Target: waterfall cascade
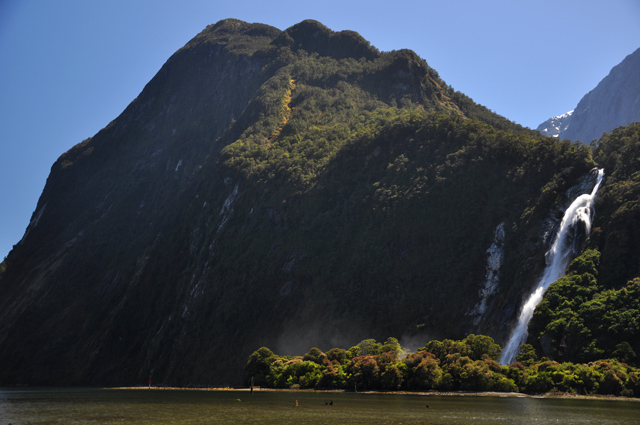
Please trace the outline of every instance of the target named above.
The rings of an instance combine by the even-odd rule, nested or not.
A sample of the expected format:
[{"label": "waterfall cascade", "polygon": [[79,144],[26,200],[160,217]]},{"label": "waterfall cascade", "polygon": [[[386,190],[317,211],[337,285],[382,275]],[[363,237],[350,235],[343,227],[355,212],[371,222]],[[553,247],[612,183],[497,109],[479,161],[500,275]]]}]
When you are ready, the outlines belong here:
[{"label": "waterfall cascade", "polygon": [[552,244],[546,255],[546,268],[536,288],[522,308],[515,328],[502,354],[501,363],[505,365],[511,364],[515,359],[519,346],[526,341],[528,330],[528,324],[533,315],[535,309],[542,299],[544,293],[551,283],[563,276],[570,261],[576,256],[581,234],[588,235],[591,229],[591,223],[594,213],[593,205],[595,197],[604,176],[604,169],[597,169],[597,181],[591,193],[578,196],[565,212]]}]

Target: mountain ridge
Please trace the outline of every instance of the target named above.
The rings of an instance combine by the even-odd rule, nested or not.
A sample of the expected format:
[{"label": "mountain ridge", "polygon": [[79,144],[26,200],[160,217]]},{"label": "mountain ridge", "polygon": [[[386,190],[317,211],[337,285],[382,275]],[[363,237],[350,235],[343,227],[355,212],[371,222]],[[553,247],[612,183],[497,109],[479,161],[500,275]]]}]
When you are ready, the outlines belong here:
[{"label": "mountain ridge", "polygon": [[[604,133],[609,132],[618,127],[628,125],[640,120],[640,65],[640,48],[624,58],[619,64],[612,68],[608,75],[600,81],[596,87],[585,95],[571,113],[552,118],[541,124],[537,129],[546,135],[578,141],[587,144],[600,138]],[[546,130],[553,119],[560,122],[556,125],[558,129],[554,131],[554,126]]]}]

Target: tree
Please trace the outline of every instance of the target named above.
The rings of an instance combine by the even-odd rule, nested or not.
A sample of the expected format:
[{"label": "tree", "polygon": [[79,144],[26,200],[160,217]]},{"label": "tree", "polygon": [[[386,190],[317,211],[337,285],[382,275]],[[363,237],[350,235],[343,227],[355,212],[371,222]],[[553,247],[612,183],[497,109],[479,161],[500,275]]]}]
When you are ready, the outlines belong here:
[{"label": "tree", "polygon": [[600,387],[601,394],[610,394],[619,395],[624,387],[624,383],[623,382],[615,371],[610,369],[604,373],[604,378]]},{"label": "tree", "polygon": [[443,340],[443,344],[446,350],[447,355],[458,354],[463,357],[469,357],[469,345],[462,341],[457,341],[449,339]]},{"label": "tree", "polygon": [[379,374],[380,371],[374,356],[361,356],[353,359],[347,366],[347,372],[351,374],[350,383],[352,384],[357,382],[359,388],[366,389],[375,389],[380,387]]},{"label": "tree", "polygon": [[468,347],[468,355],[472,360],[481,360],[484,354],[488,355],[491,359],[495,360],[499,359],[502,351],[502,349],[491,337],[483,335],[479,335],[469,334],[463,341]]},{"label": "tree", "polygon": [[410,379],[408,383],[409,388],[412,389],[428,390],[437,388],[440,382],[442,375],[442,370],[439,365],[439,361],[432,356],[426,356],[412,371]]},{"label": "tree", "polygon": [[297,369],[298,381],[301,388],[315,388],[321,380],[322,376],[322,371],[321,367],[317,363],[310,361],[303,361],[297,365]]},{"label": "tree", "polygon": [[387,367],[380,377],[380,381],[382,389],[389,391],[394,391],[399,390],[404,380],[403,374],[398,365],[393,364]]},{"label": "tree", "polygon": [[534,347],[529,344],[523,344],[519,346],[519,353],[516,357],[516,360],[526,366],[530,366],[538,361],[538,357]]},{"label": "tree", "polygon": [[492,391],[501,392],[517,392],[518,388],[517,384],[511,379],[504,377],[498,377],[494,383],[491,388]]},{"label": "tree", "polygon": [[339,348],[333,348],[326,352],[327,358],[327,359],[333,362],[334,361],[342,365],[346,365],[348,362],[348,353],[345,349]]},{"label": "tree", "polygon": [[486,391],[491,388],[493,375],[487,364],[480,360],[470,362],[464,365],[463,370],[460,376],[460,388],[464,390],[482,391]]},{"label": "tree", "polygon": [[322,372],[322,376],[317,386],[319,388],[340,389],[344,389],[346,386],[347,376],[344,371],[342,366],[330,363],[326,365],[325,369]]},{"label": "tree", "polygon": [[347,359],[350,360],[351,360],[361,355],[361,348],[357,346],[354,346],[347,350]]},{"label": "tree", "polygon": [[612,354],[612,357],[621,362],[628,363],[634,363],[638,360],[635,352],[629,343],[625,341],[615,346],[615,349]]},{"label": "tree", "polygon": [[319,348],[314,347],[309,350],[309,352],[304,355],[303,358],[304,361],[311,361],[318,364],[322,364],[327,358],[327,354],[326,356]]},{"label": "tree", "polygon": [[516,384],[520,388],[523,384],[525,380],[527,368],[521,363],[519,362],[515,362],[509,365],[506,371],[506,376]]},{"label": "tree", "polygon": [[550,391],[553,386],[553,383],[548,375],[544,373],[536,373],[527,376],[523,385],[523,391],[530,394],[541,394]]},{"label": "tree", "polygon": [[432,340],[427,343],[425,347],[420,348],[418,351],[424,350],[431,353],[437,357],[440,361],[444,361],[447,354],[447,350],[443,342],[436,340]]},{"label": "tree", "polygon": [[380,354],[382,351],[382,344],[378,343],[375,339],[369,339],[361,341],[357,346],[361,349],[360,356],[367,356]]},{"label": "tree", "polygon": [[245,369],[246,375],[246,380],[247,386],[253,376],[254,385],[269,387],[273,385],[273,375],[271,370],[271,366],[276,357],[272,351],[266,347],[261,347],[250,355]]},{"label": "tree", "polygon": [[381,348],[382,353],[383,352],[392,352],[399,353],[403,350],[399,342],[396,338],[390,337],[389,337],[384,343]]}]

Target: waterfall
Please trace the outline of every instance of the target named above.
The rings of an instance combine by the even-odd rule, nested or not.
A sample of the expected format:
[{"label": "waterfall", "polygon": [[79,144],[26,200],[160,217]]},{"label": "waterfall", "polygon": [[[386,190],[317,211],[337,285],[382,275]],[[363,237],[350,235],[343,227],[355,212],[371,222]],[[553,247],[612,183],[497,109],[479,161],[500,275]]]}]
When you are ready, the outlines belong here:
[{"label": "waterfall", "polygon": [[501,361],[503,365],[511,364],[515,359],[520,345],[526,341],[528,330],[528,324],[533,315],[535,309],[549,285],[563,276],[569,263],[576,256],[581,233],[587,236],[591,230],[591,222],[594,213],[593,204],[595,197],[603,178],[604,169],[597,169],[597,181],[591,193],[578,196],[565,212],[552,244],[546,255],[546,267],[537,287],[523,306],[520,313],[517,324],[502,354]]}]

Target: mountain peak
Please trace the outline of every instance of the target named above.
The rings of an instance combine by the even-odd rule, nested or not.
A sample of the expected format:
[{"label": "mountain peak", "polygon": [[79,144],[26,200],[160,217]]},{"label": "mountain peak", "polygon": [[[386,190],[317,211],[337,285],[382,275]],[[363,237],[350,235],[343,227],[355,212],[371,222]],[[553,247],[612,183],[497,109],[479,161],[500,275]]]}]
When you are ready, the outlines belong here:
[{"label": "mountain peak", "polygon": [[537,127],[537,131],[539,131],[545,135],[551,137],[558,137],[560,133],[566,130],[569,121],[574,111],[573,110],[564,114],[557,116],[551,118],[541,124]]},{"label": "mountain peak", "polygon": [[[640,121],[640,49],[637,49],[620,63],[612,68],[608,75],[592,90],[582,98],[571,115],[555,117],[542,123],[537,129],[543,133],[564,139],[583,142],[587,144],[618,127]],[[543,129],[548,129],[550,133],[546,133]],[[557,126],[557,133],[552,134]]]},{"label": "mountain peak", "polygon": [[343,59],[348,57],[359,58],[363,57],[369,60],[379,57],[380,53],[377,49],[371,46],[369,42],[356,32],[347,30],[338,32],[333,31],[318,21],[312,20],[305,20],[285,30],[275,42],[277,44],[290,46],[293,50],[304,50],[310,53],[317,53],[321,56],[328,56],[338,59]]},{"label": "mountain peak", "polygon": [[[466,306],[477,304],[477,284],[484,276],[486,253],[498,223],[517,221],[529,204],[523,194],[537,193],[561,168],[563,179],[591,168],[587,155],[567,143],[565,157],[539,164],[535,162],[554,154],[557,143],[547,140],[534,144],[549,154],[529,155],[527,150],[537,133],[511,137],[519,128],[450,88],[410,49],[380,53],[354,31],[335,32],[316,21],[304,21],[284,31],[268,26],[231,19],[212,24],[174,54],[122,114],[97,134],[61,156],[50,173],[27,232],[0,267],[0,384],[119,385],[147,380],[178,384],[222,384],[237,381],[247,355],[259,345],[326,344],[340,334],[343,340],[355,342],[363,337],[435,331],[454,335],[469,329],[463,317]],[[460,301],[449,304],[451,281]],[[504,260],[511,270],[519,270],[517,258]],[[521,240],[522,233],[506,237]]]},{"label": "mountain peak", "polygon": [[249,23],[236,19],[226,19],[208,26],[198,34],[181,49],[178,51],[187,50],[196,47],[202,44],[209,45],[225,45],[231,50],[239,54],[243,53],[247,54],[251,54],[258,50],[263,48],[273,41],[282,31],[277,28],[265,24],[255,23]]},{"label": "mountain peak", "polygon": [[201,33],[215,32],[222,33],[252,33],[252,35],[257,35],[261,32],[273,34],[277,35],[280,31],[279,29],[262,23],[250,23],[233,18],[229,18],[217,22],[206,27]]}]

